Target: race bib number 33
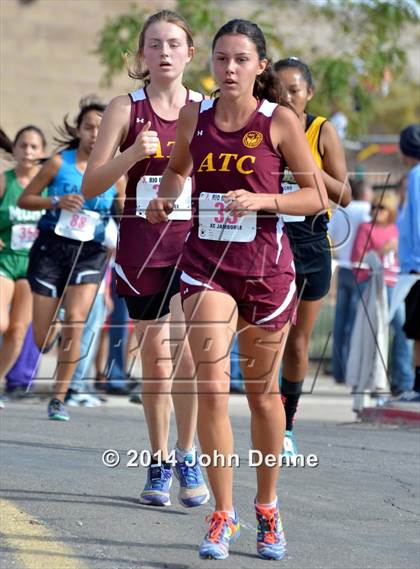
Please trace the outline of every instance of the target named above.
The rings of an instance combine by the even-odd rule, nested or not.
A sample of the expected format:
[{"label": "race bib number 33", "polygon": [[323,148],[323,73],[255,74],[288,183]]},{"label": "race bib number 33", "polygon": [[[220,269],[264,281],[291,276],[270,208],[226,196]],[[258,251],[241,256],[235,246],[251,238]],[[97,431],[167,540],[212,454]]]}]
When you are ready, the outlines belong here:
[{"label": "race bib number 33", "polygon": [[92,240],[94,237],[96,225],[100,218],[100,214],[97,212],[86,210],[82,210],[78,212],[72,212],[65,210],[61,210],[59,219],[55,228],[55,233],[58,235],[84,242]]},{"label": "race bib number 33", "polygon": [[201,192],[199,199],[199,227],[198,234],[200,239],[219,241],[242,242],[250,242],[255,239],[257,226],[257,216],[256,212],[251,212],[243,217],[238,217],[236,213],[226,211],[226,204],[224,200],[224,194]]},{"label": "race bib number 33", "polygon": [[[136,214],[140,217],[146,218],[146,210],[151,200],[158,197],[158,192],[162,176],[153,176],[143,176],[138,182],[136,190]],[[191,220],[191,204],[192,182],[190,177],[188,177],[185,182],[184,187],[182,192],[175,202],[173,211],[168,217],[169,220],[176,220],[180,221],[185,220]]]}]

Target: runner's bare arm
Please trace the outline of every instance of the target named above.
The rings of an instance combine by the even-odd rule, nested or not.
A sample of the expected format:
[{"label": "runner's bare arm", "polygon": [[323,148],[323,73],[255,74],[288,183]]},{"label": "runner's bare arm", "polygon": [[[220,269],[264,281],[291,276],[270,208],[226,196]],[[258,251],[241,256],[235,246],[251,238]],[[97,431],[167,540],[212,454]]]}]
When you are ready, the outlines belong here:
[{"label": "runner's bare arm", "polygon": [[175,198],[179,196],[182,191],[186,178],[191,172],[193,163],[189,147],[194,133],[198,115],[199,103],[190,103],[181,109],[177,125],[176,140],[170,156],[168,165],[161,182],[159,189],[159,197],[168,197]]},{"label": "runner's bare arm", "polygon": [[189,147],[196,127],[198,114],[199,104],[195,103],[190,103],[181,109],[177,125],[176,140],[172,150],[169,162],[160,184],[158,198],[150,201],[146,213],[146,217],[150,223],[158,223],[167,220],[173,208],[173,203],[177,197],[181,194],[186,178],[191,172],[193,163]]},{"label": "runner's bare arm", "polygon": [[120,217],[122,215],[124,206],[125,197],[125,193],[127,181],[126,177],[122,176],[116,183],[117,194],[114,199],[114,206],[116,214]]},{"label": "runner's bare arm", "polygon": [[320,171],[316,164],[309,147],[305,134],[297,117],[292,111],[284,107],[279,107],[273,116],[272,129],[272,137],[273,143],[281,152],[301,189],[300,191],[287,194],[276,197],[277,205],[277,212],[295,215],[313,215],[328,208],[328,196]]},{"label": "runner's bare arm", "polygon": [[284,107],[279,107],[273,116],[271,127],[271,136],[273,145],[281,152],[301,189],[296,192],[285,194],[257,194],[240,189],[229,192],[224,197],[228,201],[227,210],[236,212],[240,217],[246,215],[247,211],[257,211],[261,210],[294,215],[314,215],[328,208],[328,196],[320,171],[316,164],[312,155],[305,135],[297,116],[290,110]]},{"label": "runner's bare arm", "polygon": [[[319,170],[310,151],[308,143],[297,116],[290,110],[284,107],[278,107],[273,116],[270,132],[273,146],[281,152],[300,187],[300,191],[281,195],[271,194],[261,194],[253,196],[245,195],[245,191],[241,190],[238,196],[238,190],[231,194],[234,201],[229,205],[229,210],[238,210],[239,215],[243,215],[247,212],[239,210],[263,210],[295,215],[312,215],[324,210],[328,207],[328,201],[326,189]],[[230,200],[230,192],[226,197]]]},{"label": "runner's bare arm", "polygon": [[57,154],[51,158],[43,165],[41,169],[24,190],[17,202],[18,207],[29,210],[53,209],[54,207],[50,197],[44,197],[40,195],[45,188],[50,184],[57,174],[60,168],[62,161],[61,155]]},{"label": "runner's bare arm", "polygon": [[87,198],[91,198],[101,194],[113,185],[139,161],[156,152],[158,144],[157,132],[150,131],[150,122],[145,125],[132,145],[116,157],[116,152],[127,136],[130,122],[131,102],[129,96],[120,96],[113,99],[106,108],[100,126],[97,140],[89,158],[81,189],[83,195]]},{"label": "runner's bare arm", "polygon": [[324,170],[320,171],[327,190],[329,198],[344,208],[351,202],[351,190],[347,182],[348,177],[346,161],[344,151],[340,140],[333,124],[327,121],[322,126],[320,137],[320,147],[323,157]]}]

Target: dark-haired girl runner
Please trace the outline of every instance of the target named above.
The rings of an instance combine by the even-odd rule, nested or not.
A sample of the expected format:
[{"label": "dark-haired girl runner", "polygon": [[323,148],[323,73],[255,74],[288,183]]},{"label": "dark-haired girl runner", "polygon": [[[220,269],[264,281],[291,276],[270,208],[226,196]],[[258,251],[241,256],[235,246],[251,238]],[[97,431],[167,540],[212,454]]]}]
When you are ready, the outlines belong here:
[{"label": "dark-haired girl runner", "polygon": [[[28,277],[33,294],[33,328],[35,341],[42,351],[53,341],[55,333],[54,325],[61,298],[64,294],[62,306],[65,310],[65,318],[62,329],[62,340],[58,353],[57,376],[52,398],[48,405],[48,417],[53,420],[67,421],[69,417],[64,407],[64,398],[80,355],[80,340],[84,325],[100,283],[106,260],[106,249],[101,243],[104,238],[104,232],[114,200],[123,196],[125,181],[118,181],[118,189],[113,185],[100,197],[86,201],[80,193],[82,180],[88,158],[94,146],[105,105],[96,100],[82,99],[75,126],[71,126],[65,118],[62,139],[57,140],[65,149],[48,160],[20,197],[18,205],[29,210],[47,210],[38,223],[39,235],[31,249],[28,273]],[[48,198],[39,195],[48,185]]]},{"label": "dark-haired girl runner", "polygon": [[[39,160],[43,157],[47,141],[42,131],[37,126],[29,125],[19,130],[14,139],[11,150],[16,161],[16,166],[0,175],[0,333],[2,340],[0,351],[0,380],[14,364],[20,353],[32,315],[32,296],[27,277],[29,251],[37,235],[36,225],[42,213],[23,210],[16,203],[24,190],[40,169]],[[0,397],[0,408],[4,404]]]},{"label": "dark-haired girl runner", "polygon": [[[257,489],[255,507],[258,522],[257,553],[263,559],[280,559],[285,555],[286,543],[278,509],[276,485],[283,442],[285,419],[277,382],[279,366],[287,334],[295,309],[295,275],[292,255],[279,213],[298,215],[313,214],[328,207],[325,187],[295,112],[279,104],[274,74],[267,58],[265,38],[258,26],[248,21],[232,20],[220,29],[213,40],[212,61],[215,78],[220,90],[218,99],[190,105],[181,111],[174,149],[160,187],[159,197],[149,204],[148,219],[152,222],[165,221],[191,172],[196,181],[197,216],[185,244],[182,259],[181,291],[186,320],[189,324],[189,339],[197,371],[199,396],[198,431],[202,452],[214,458],[207,470],[215,501],[215,511],[210,517],[210,526],[199,551],[202,558],[225,559],[228,555],[230,541],[239,531],[238,516],[233,504],[233,471],[228,457],[233,454],[233,439],[228,410],[229,378],[229,353],[237,327],[241,359],[247,359],[243,372],[251,415],[252,444],[255,451],[260,451],[265,462],[257,468]],[[302,189],[297,193],[282,195],[281,181],[286,160]],[[276,458],[270,467],[265,461],[269,453]],[[214,460],[215,451],[225,461]]]},{"label": "dark-haired girl runner", "polygon": [[[191,179],[186,180],[179,210],[171,223],[153,226],[146,222],[144,211],[151,198],[156,196],[174,141],[180,109],[189,101],[202,101],[202,95],[187,89],[182,83],[184,69],[193,56],[193,40],[187,22],[175,13],[165,10],[150,16],[140,33],[137,58],[138,70],[130,75],[145,82],[146,86],[128,95],[117,97],[110,104],[104,117],[96,146],[88,165],[82,193],[91,197],[97,195],[124,173],[128,173],[127,197],[120,226],[116,265],[118,294],[125,299],[130,316],[135,322],[142,363],[142,397],[153,458],[140,499],[143,503],[159,506],[169,506],[174,464],[176,475],[180,482],[179,500],[184,507],[200,506],[208,501],[209,493],[195,458],[194,436],[196,431],[197,399],[192,359],[188,343],[185,339],[185,327],[179,292],[179,273],[177,265],[185,238],[191,226]],[[172,400],[174,404],[177,428],[175,456],[169,454],[168,441]],[[115,157],[118,147],[122,153]]]},{"label": "dark-haired girl runner", "polygon": [[[291,327],[284,352],[282,372],[281,391],[286,417],[286,427],[284,443],[284,455],[294,457],[298,452],[293,433],[293,423],[308,366],[309,341],[324,298],[329,290],[331,278],[331,247],[327,232],[328,214],[322,213],[317,215],[283,216],[286,225],[286,229],[295,259],[297,288],[299,300],[295,325]],[[333,125],[324,117],[307,114],[305,108],[314,95],[314,84],[310,70],[306,64],[297,58],[291,57],[277,62],[274,66],[281,88],[285,89],[287,100],[293,107],[298,115],[316,163],[319,168],[330,199],[344,207],[351,201],[351,191],[347,183],[347,170],[344,152],[339,138]],[[286,168],[282,184],[284,194],[300,190],[289,168]]]}]

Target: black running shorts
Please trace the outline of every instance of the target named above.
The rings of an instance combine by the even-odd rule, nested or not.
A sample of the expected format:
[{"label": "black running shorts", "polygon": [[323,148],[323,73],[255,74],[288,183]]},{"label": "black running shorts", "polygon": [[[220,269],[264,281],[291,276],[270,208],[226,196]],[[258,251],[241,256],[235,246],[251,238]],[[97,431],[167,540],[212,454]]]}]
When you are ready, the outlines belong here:
[{"label": "black running shorts", "polygon": [[54,297],[61,297],[67,285],[75,285],[92,283],[97,285],[101,282],[105,267],[107,255],[106,247],[95,241],[82,242],[57,235],[51,231],[41,231],[30,252],[28,272],[28,278],[32,291],[43,296]]},{"label": "black running shorts", "polygon": [[296,274],[296,280],[299,297],[303,300],[313,301],[322,299],[329,291],[331,279],[331,251],[329,239],[325,238],[302,244],[292,244],[292,249],[294,254],[294,258]]},{"label": "black running shorts", "polygon": [[[159,269],[146,269],[141,278],[137,279],[136,283],[147,280],[154,271],[159,277],[159,281],[155,282],[157,292],[153,294],[140,295],[128,294],[118,294],[125,300],[130,318],[134,320],[154,320],[166,316],[170,311],[170,302],[173,296],[180,292],[180,271],[175,267],[167,267]],[[117,276],[118,285],[121,285],[121,275]],[[153,275],[152,281],[157,276]]]}]

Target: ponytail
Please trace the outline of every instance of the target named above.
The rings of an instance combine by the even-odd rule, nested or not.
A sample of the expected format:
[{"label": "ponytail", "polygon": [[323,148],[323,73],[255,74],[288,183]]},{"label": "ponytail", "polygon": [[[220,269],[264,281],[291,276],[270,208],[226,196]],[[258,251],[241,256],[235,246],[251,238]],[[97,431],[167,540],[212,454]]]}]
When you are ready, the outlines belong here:
[{"label": "ponytail", "polygon": [[253,91],[253,95],[259,100],[263,99],[280,104],[284,104],[286,101],[283,95],[283,90],[273,69],[271,61],[270,59],[264,71],[256,77]]},{"label": "ponytail", "polygon": [[58,136],[54,136],[53,139],[56,144],[56,151],[76,149],[79,147],[80,139],[77,134],[77,131],[80,127],[84,117],[89,111],[95,111],[101,115],[104,113],[106,106],[96,95],[89,95],[82,98],[79,103],[80,110],[73,126],[68,121],[68,114],[66,114],[63,120],[63,125],[56,127],[56,129]]}]

